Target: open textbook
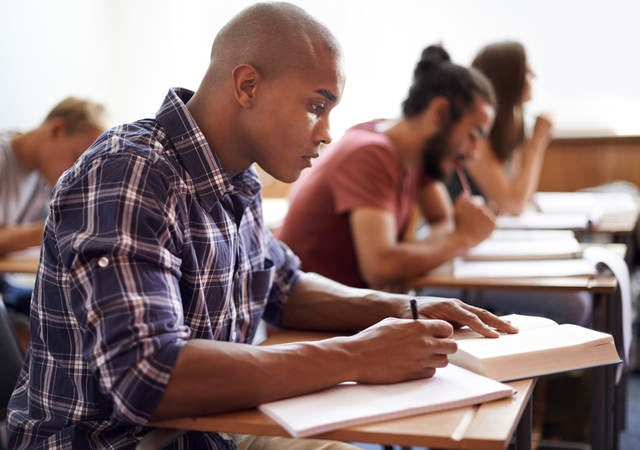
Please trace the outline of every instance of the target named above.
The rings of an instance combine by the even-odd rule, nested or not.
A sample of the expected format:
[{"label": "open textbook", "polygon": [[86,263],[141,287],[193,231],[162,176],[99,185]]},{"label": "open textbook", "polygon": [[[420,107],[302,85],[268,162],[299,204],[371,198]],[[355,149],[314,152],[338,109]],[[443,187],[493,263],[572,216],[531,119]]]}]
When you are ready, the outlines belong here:
[{"label": "open textbook", "polygon": [[546,213],[530,210],[526,210],[518,216],[504,215],[499,215],[496,219],[496,226],[500,229],[529,229],[552,230],[556,229],[577,230],[583,230],[588,229],[591,223],[588,214],[581,212],[568,212]]},{"label": "open textbook", "polygon": [[345,427],[471,405],[485,402],[513,395],[514,391],[511,387],[450,364],[442,369],[438,369],[433,377],[420,379],[401,383],[381,385],[371,385],[352,383],[343,383],[328,389],[309,394],[263,404],[258,408],[283,427],[294,437],[305,437]]},{"label": "open textbook", "polygon": [[628,192],[536,192],[533,198],[533,202],[542,213],[553,214],[563,213],[584,214],[592,225],[602,222],[611,222],[632,220],[638,215],[638,203],[632,194]]},{"label": "open textbook", "polygon": [[[528,231],[526,230],[496,230],[503,232],[493,234],[487,239],[476,246],[469,249],[464,259],[468,261],[515,260],[564,259],[578,258],[582,256],[582,248],[571,230],[532,230],[528,237],[524,232],[521,239],[516,239],[514,235],[510,235],[507,231]],[[545,233],[548,237],[535,238],[537,236],[545,236]],[[565,231],[569,234],[558,234]],[[537,235],[532,232],[537,231]]]},{"label": "open textbook", "polygon": [[477,260],[469,261],[459,257],[453,260],[453,277],[458,278],[507,278],[552,277],[585,276],[597,274],[596,266],[594,262],[584,258],[527,260]]},{"label": "open textbook", "polygon": [[558,229],[583,230],[605,223],[634,221],[638,214],[639,208],[637,200],[629,192],[536,192],[532,200],[537,210],[526,210],[519,216],[501,215],[496,218],[496,226],[501,229]]},{"label": "open textbook", "polygon": [[519,328],[520,332],[516,334],[505,334],[495,339],[485,338],[465,327],[455,332],[455,338],[458,342],[458,351],[449,357],[449,362],[496,380],[506,381],[602,365],[615,364],[621,362],[611,335],[580,326],[569,324],[560,325],[549,318],[512,314],[503,317]]}]

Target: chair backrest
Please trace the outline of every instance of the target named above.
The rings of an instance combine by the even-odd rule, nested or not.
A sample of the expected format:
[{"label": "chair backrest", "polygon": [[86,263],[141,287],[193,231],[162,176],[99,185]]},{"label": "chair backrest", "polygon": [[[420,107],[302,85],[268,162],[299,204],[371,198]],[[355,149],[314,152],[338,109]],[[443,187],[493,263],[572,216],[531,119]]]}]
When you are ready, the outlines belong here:
[{"label": "chair backrest", "polygon": [[0,421],[6,417],[8,402],[13,390],[20,371],[23,359],[23,354],[10,319],[1,296],[0,297],[0,400]]}]

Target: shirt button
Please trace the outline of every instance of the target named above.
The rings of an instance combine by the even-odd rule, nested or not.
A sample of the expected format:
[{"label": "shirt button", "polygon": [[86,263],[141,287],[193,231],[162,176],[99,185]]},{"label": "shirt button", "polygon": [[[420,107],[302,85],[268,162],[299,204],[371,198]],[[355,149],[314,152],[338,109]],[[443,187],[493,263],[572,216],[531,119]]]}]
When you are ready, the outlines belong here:
[{"label": "shirt button", "polygon": [[110,260],[106,256],[102,256],[104,257],[99,258],[98,262],[98,266],[102,268],[106,268],[110,264]]}]

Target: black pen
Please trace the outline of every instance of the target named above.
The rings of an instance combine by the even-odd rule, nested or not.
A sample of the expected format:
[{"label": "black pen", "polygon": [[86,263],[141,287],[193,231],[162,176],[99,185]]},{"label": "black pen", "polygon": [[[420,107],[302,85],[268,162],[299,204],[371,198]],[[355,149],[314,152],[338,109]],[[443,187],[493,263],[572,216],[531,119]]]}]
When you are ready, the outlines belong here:
[{"label": "black pen", "polygon": [[413,320],[418,320],[418,315],[417,302],[415,298],[414,298],[410,300],[410,304],[412,315]]}]

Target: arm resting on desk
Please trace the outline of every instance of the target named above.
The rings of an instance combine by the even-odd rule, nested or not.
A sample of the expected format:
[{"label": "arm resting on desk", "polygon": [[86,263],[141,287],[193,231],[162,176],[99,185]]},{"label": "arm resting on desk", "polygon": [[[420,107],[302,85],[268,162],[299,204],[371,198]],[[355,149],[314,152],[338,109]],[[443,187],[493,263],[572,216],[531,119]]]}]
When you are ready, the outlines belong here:
[{"label": "arm resting on desk", "polygon": [[359,268],[368,285],[377,287],[395,284],[420,275],[463,253],[489,236],[495,227],[494,218],[488,209],[465,196],[460,196],[456,201],[454,208],[454,216],[455,226],[448,230],[442,230],[419,241],[398,241],[396,219],[389,211],[373,208],[358,208],[350,212],[350,224]]},{"label": "arm resting on desk", "polygon": [[[349,288],[315,274],[302,274],[285,305],[281,324],[291,327],[308,325],[310,329],[356,329],[375,324],[355,335],[310,342],[260,347],[243,344],[202,340],[189,340],[181,351],[162,399],[151,420],[217,413],[252,407],[270,401],[315,391],[345,381],[356,381],[364,383],[390,383],[432,376],[436,369],[447,365],[447,355],[456,351],[458,345],[450,338],[454,328],[443,320],[410,320],[409,296]],[[445,319],[458,324],[467,324],[489,336],[498,334],[484,325],[475,312],[490,325],[508,330],[508,325],[489,313],[451,299],[419,298],[419,308],[422,318]],[[405,319],[380,318],[396,315]]]},{"label": "arm resting on desk", "polygon": [[8,253],[25,249],[30,247],[39,246],[42,240],[44,222],[36,222],[27,224],[12,226],[6,226],[0,227],[0,256],[4,255]]},{"label": "arm resting on desk", "polygon": [[186,416],[197,416],[248,408],[270,401],[314,391],[345,381],[352,380],[368,383],[387,383],[432,376],[436,368],[447,365],[446,355],[455,351],[456,345],[452,339],[441,339],[451,335],[451,327],[443,321],[416,321],[388,319],[381,323],[352,337],[340,337],[319,341],[259,347],[243,344],[203,340],[190,340],[181,351],[162,399],[152,417],[153,421]]}]

